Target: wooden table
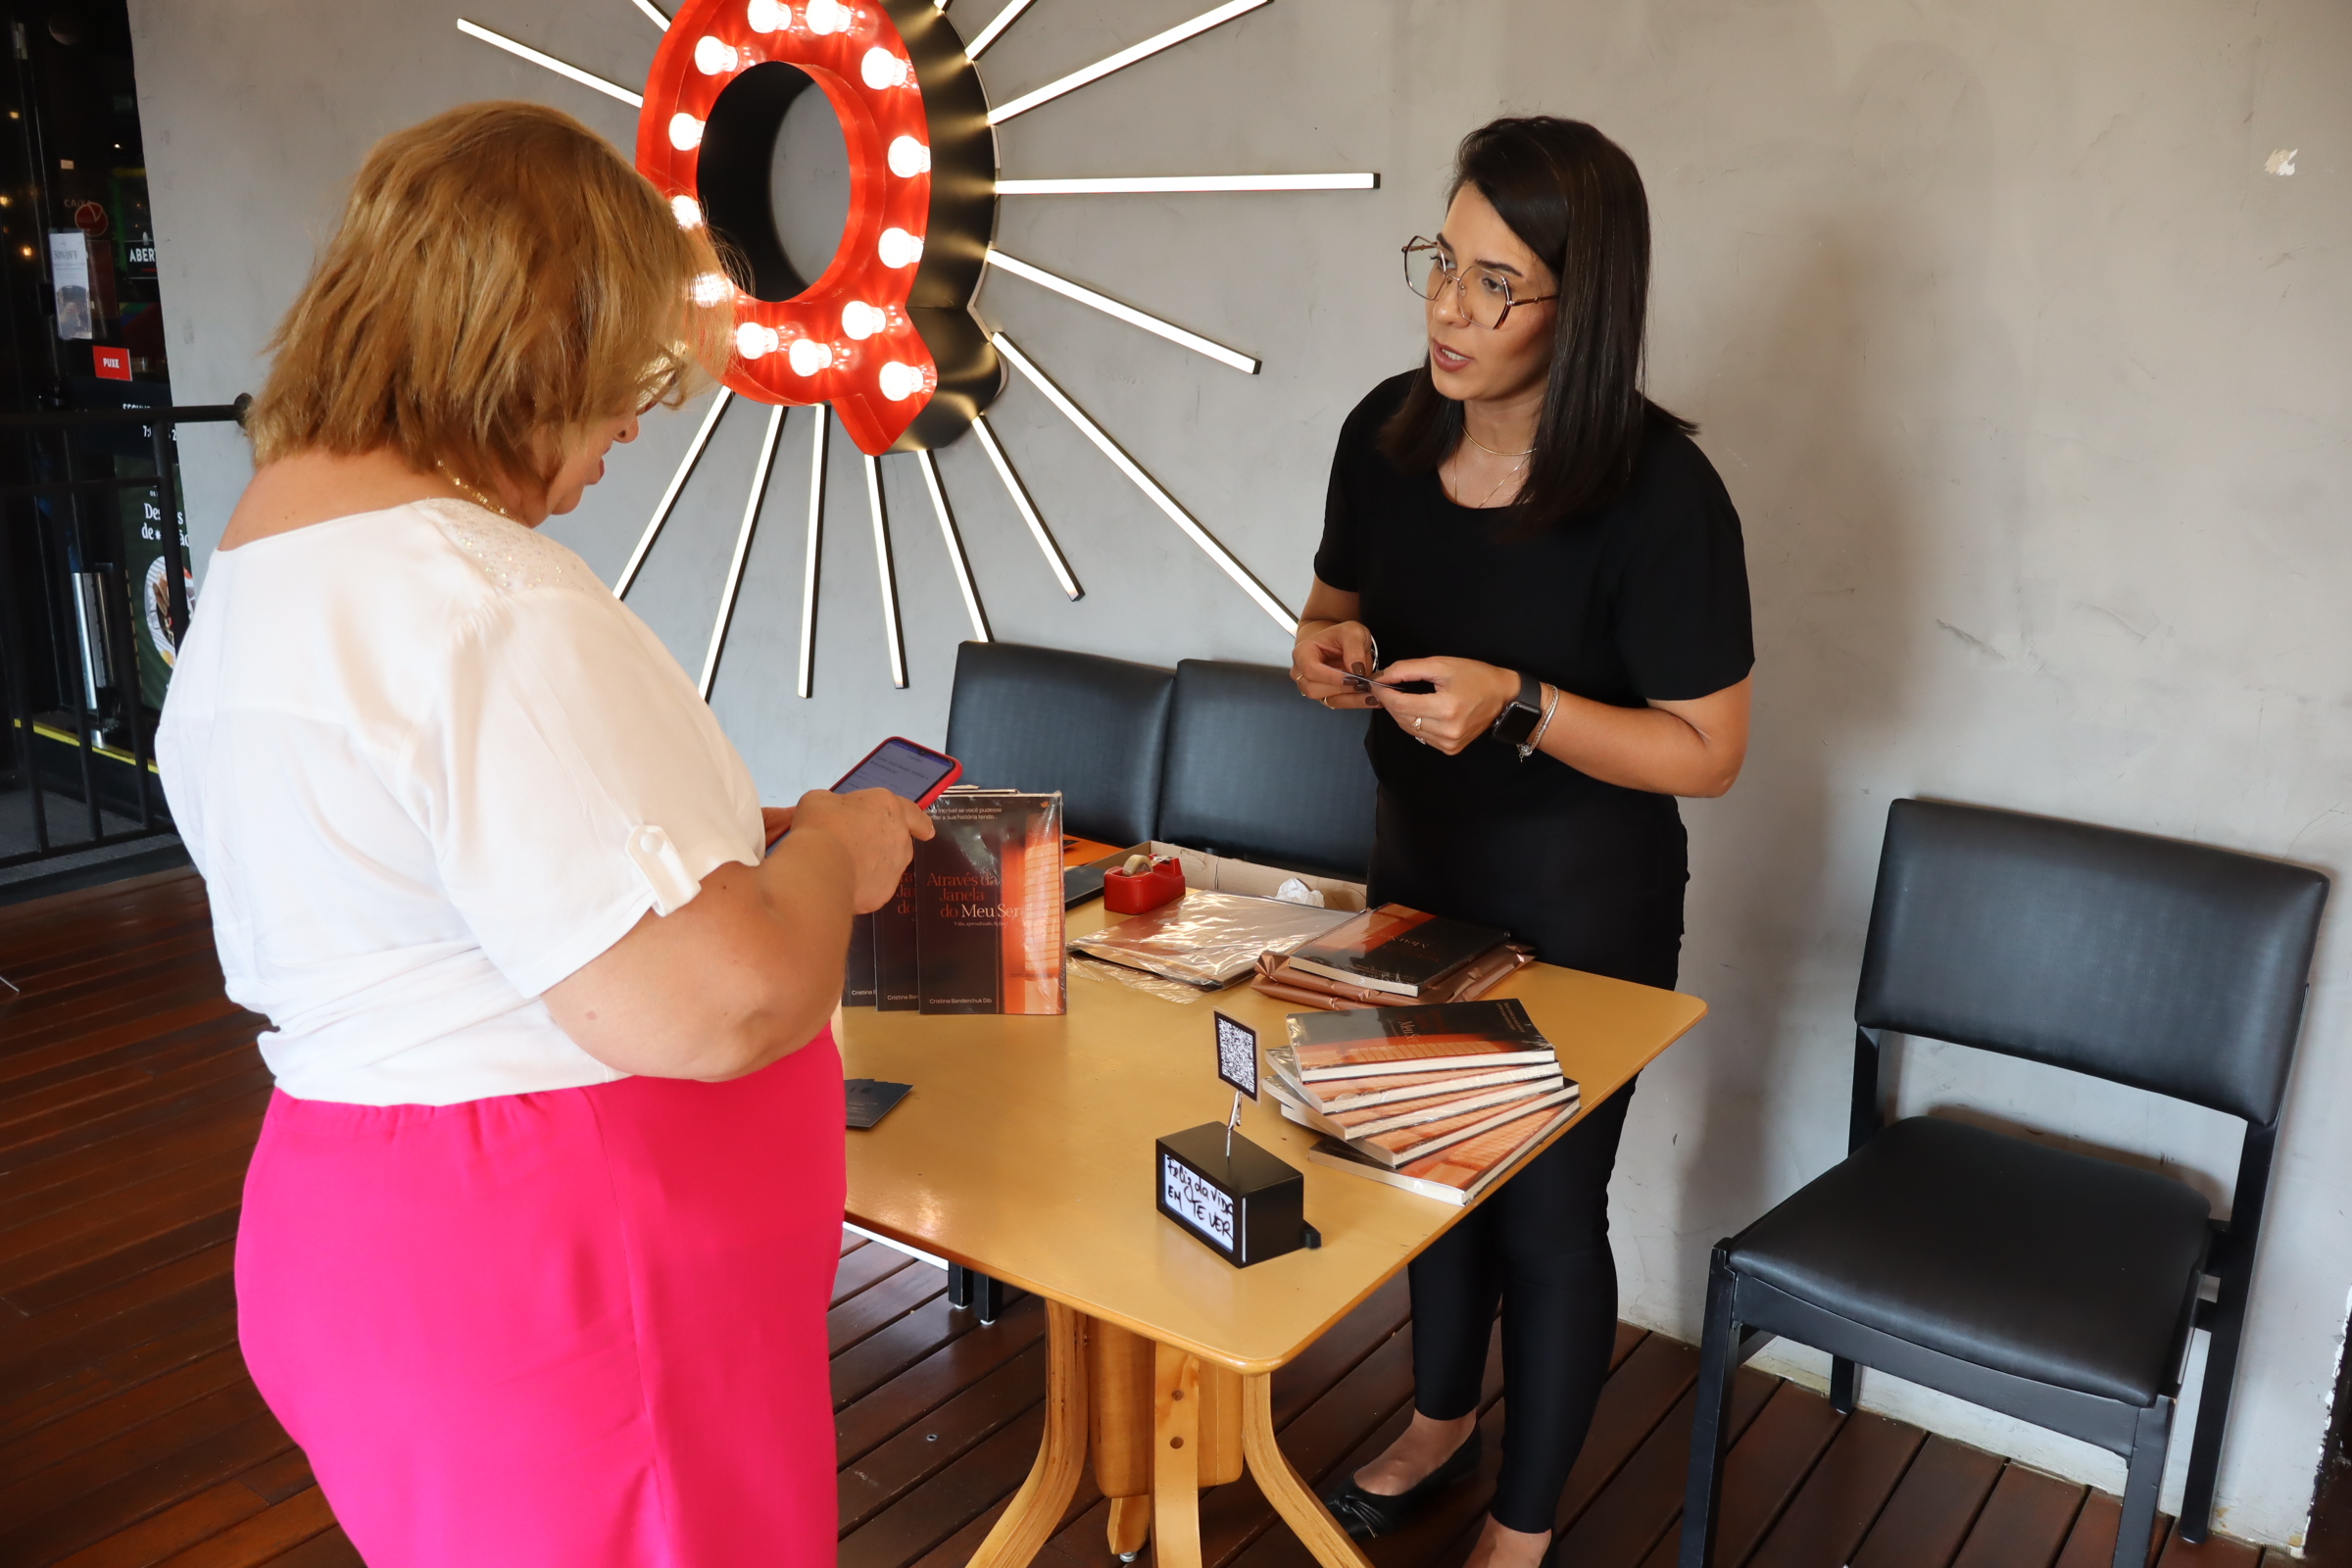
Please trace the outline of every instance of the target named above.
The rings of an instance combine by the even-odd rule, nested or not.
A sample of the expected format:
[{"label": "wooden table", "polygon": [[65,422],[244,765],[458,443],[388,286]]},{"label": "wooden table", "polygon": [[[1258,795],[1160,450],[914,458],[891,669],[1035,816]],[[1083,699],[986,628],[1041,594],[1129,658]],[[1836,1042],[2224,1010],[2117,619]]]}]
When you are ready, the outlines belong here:
[{"label": "wooden table", "polygon": [[[1327,1568],[1366,1568],[1367,1560],[1279,1451],[1269,1378],[1468,1211],[1308,1161],[1316,1135],[1280,1117],[1270,1099],[1244,1109],[1243,1132],[1305,1173],[1305,1211],[1323,1246],[1237,1269],[1156,1212],[1154,1143],[1159,1136],[1228,1116],[1232,1095],[1215,1077],[1211,1008],[1221,1008],[1278,1042],[1293,1006],[1243,988],[1185,1004],[1073,973],[1066,1017],[937,1016],[845,1008],[836,1026],[848,1074],[911,1083],[914,1092],[875,1129],[849,1136],[847,1217],[861,1228],[1029,1290],[1048,1300],[1050,1363],[1046,1433],[1034,1470],[972,1560],[973,1568],[1025,1568],[1061,1519],[1091,1455],[1099,1490],[1111,1500],[1110,1548],[1129,1558],[1154,1534],[1159,1568],[1200,1568],[1198,1490],[1252,1473],[1269,1501]],[[1601,1103],[1706,1013],[1692,997],[1539,964],[1517,974],[1493,994],[1520,998],[1582,1088],[1584,1108]],[[1070,913],[1073,934],[1104,923],[1099,901]]]}]

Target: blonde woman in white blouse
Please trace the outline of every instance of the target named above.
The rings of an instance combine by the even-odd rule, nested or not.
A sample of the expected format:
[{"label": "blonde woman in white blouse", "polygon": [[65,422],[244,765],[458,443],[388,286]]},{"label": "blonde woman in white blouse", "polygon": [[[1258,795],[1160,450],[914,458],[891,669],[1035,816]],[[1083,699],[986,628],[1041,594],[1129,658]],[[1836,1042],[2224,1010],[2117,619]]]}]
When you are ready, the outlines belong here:
[{"label": "blonde woman in white blouse", "polygon": [[260,1045],[278,1084],[249,1177],[236,1265],[243,1348],[259,1388],[310,1458],[338,1518],[372,1568],[605,1568],[830,1561],[837,1533],[824,1321],[843,1200],[841,1072],[829,1029],[852,917],[888,898],[928,819],[884,792],[804,796],[795,812],[762,811],[746,768],[672,658],[572,553],[532,530],[574,506],[642,413],[725,355],[726,311],[691,303],[717,259],[615,152],[568,117],[524,104],[464,107],[384,140],[362,169],[336,236],[279,330],[272,372],[250,419],[258,469],[213,558],[157,742],[173,814],[207,882],[229,994],[272,1021]]}]

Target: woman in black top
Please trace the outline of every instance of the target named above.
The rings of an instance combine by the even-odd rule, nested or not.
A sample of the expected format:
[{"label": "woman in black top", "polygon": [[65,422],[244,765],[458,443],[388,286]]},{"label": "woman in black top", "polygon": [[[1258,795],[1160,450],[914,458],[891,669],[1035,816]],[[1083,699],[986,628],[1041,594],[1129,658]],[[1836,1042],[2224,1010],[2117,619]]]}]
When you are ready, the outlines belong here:
[{"label": "woman in black top", "polygon": [[[1371,898],[1507,928],[1548,961],[1663,988],[1676,982],[1687,857],[1675,796],[1721,796],[1737,778],[1745,753],[1752,643],[1740,523],[1721,482],[1683,421],[1648,402],[1640,389],[1648,264],[1646,198],[1629,157],[1589,124],[1544,118],[1497,121],[1464,139],[1442,233],[1405,248],[1409,280],[1426,301],[1428,355],[1422,368],[1377,386],[1344,424],[1293,674],[1303,694],[1335,708],[1378,708],[1367,744],[1380,783]],[[1395,1529],[1433,1493],[1478,1468],[1477,1409],[1492,1321],[1501,1304],[1508,1413],[1496,1494],[1469,1568],[1533,1568],[1548,1545],[1560,1490],[1585,1436],[1609,1360],[1617,1306],[1605,1194],[1632,1089],[1628,1086],[1512,1177],[1410,1267],[1417,1409],[1408,1431],[1326,1500],[1359,1538]],[[1365,690],[1350,674],[1407,686]]]}]

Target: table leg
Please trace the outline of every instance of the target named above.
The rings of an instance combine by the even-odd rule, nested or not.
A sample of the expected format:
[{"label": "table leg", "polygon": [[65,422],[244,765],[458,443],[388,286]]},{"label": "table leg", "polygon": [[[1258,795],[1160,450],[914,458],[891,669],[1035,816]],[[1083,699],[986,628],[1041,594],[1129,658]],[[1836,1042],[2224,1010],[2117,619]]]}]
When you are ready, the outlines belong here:
[{"label": "table leg", "polygon": [[1139,1554],[1150,1532],[1154,1440],[1154,1353],[1152,1342],[1114,1324],[1090,1319],[1086,1327],[1090,1366],[1091,1458],[1097,1488],[1111,1501],[1107,1540],[1111,1552],[1125,1562]]},{"label": "table leg", "polygon": [[1266,1498],[1324,1568],[1371,1568],[1368,1560],[1280,1450],[1273,1419],[1271,1376],[1248,1376],[1243,1381],[1243,1440],[1249,1466]]},{"label": "table leg", "polygon": [[1140,1553],[1149,1537],[1152,1523],[1152,1497],[1148,1494],[1112,1498],[1107,1532],[1110,1550],[1122,1562],[1132,1562]]},{"label": "table leg", "polygon": [[1155,1568],[1201,1568],[1198,1497],[1200,1486],[1200,1361],[1182,1350],[1163,1345],[1154,1346],[1155,1390],[1154,1451],[1152,1465],[1152,1507]]},{"label": "table leg", "polygon": [[1026,1568],[1056,1527],[1074,1495],[1085,1467],[1088,1443],[1088,1360],[1084,1332],[1087,1320],[1073,1308],[1048,1300],[1049,1383],[1046,1403],[1046,1430],[1037,1461],[1023,1485],[970,1561],[970,1568]]}]

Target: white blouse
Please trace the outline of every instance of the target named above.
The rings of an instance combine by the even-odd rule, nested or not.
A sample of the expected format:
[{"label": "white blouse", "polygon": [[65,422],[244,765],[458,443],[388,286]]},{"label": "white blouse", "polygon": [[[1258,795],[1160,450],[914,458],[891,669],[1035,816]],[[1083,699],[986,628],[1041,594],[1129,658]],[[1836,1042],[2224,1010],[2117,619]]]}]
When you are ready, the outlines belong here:
[{"label": "white blouse", "polygon": [[569,549],[475,506],[437,500],[314,524],[214,555],[155,743],[166,795],[207,890],[229,997],[272,1021],[259,1044],[280,1089],[298,1098],[369,1104],[436,1104],[601,1083],[624,1076],[588,1056],[559,1028],[539,997],[622,938],[648,909],[671,913],[724,861],[758,864],[763,843],[758,797],[748,770],[676,661]]}]

